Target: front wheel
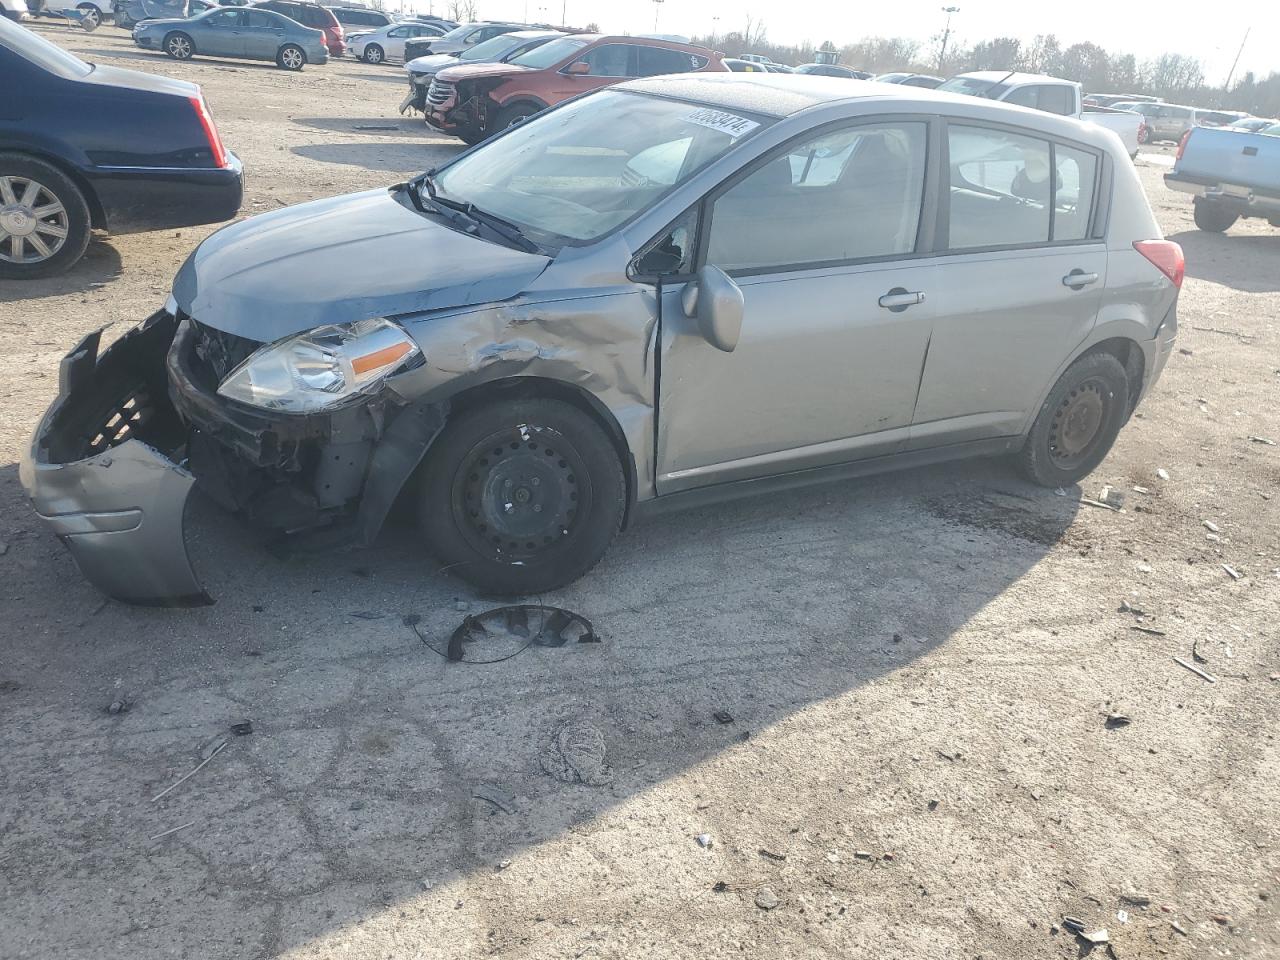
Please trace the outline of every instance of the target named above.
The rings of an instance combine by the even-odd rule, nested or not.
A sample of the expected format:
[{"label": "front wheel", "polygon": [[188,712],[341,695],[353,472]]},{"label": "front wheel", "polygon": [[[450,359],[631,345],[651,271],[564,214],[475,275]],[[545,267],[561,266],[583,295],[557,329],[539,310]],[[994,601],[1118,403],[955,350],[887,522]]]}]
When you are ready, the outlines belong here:
[{"label": "front wheel", "polygon": [[600,560],[620,528],[625,509],[626,486],[620,461],[607,435],[589,415],[562,401],[543,399],[498,401],[464,412],[449,423],[426,455],[420,479],[419,519],[429,548],[448,570],[486,592],[504,595],[531,595],[561,587],[581,577]]},{"label": "front wheel", "polygon": [[1232,213],[1212,203],[1197,199],[1193,205],[1193,216],[1195,224],[1201,231],[1222,233],[1235,224],[1239,218],[1237,214]]},{"label": "front wheel", "polygon": [[101,12],[98,7],[90,3],[80,3],[76,9],[81,12],[80,25],[87,31],[91,32],[97,29],[101,25],[102,19]]},{"label": "front wheel", "polygon": [[499,111],[495,123],[489,133],[494,134],[501,132],[524,121],[539,112],[540,108],[531,104],[514,104]]},{"label": "front wheel", "polygon": [[284,69],[292,71],[300,71],[307,62],[305,51],[299,46],[292,44],[287,44],[279,49],[276,62],[278,66]]},{"label": "front wheel", "polygon": [[460,128],[457,132],[457,136],[466,144],[470,146],[476,145],[482,142],[487,138],[484,132],[472,129]]},{"label": "front wheel", "polygon": [[164,49],[169,56],[176,60],[188,60],[194,55],[194,44],[191,37],[184,33],[176,32],[170,34],[165,38]]},{"label": "front wheel", "polygon": [[1129,405],[1129,387],[1124,366],[1110,353],[1093,353],[1080,358],[1065,371],[1048,395],[1031,429],[1019,458],[1020,469],[1032,481],[1043,486],[1058,487],[1075,483],[1093,471],[1107,455],[1125,421]]},{"label": "front wheel", "polygon": [[366,63],[373,64],[380,64],[385,58],[385,52],[381,46],[375,43],[371,43],[366,46],[363,53],[362,58]]}]

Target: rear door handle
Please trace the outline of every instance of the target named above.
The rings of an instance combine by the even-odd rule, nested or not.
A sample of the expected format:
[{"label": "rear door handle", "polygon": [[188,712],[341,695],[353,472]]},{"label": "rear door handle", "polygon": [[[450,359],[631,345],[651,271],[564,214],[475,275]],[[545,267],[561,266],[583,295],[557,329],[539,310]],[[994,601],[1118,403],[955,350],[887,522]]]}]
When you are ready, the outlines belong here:
[{"label": "rear door handle", "polygon": [[1080,289],[1098,281],[1099,277],[1099,273],[1086,273],[1076,268],[1067,275],[1063,277],[1062,281],[1065,286],[1075,289]]},{"label": "rear door handle", "polygon": [[903,311],[910,306],[922,303],[926,300],[925,292],[912,292],[900,287],[895,287],[879,298],[878,302],[881,307],[897,312]]}]

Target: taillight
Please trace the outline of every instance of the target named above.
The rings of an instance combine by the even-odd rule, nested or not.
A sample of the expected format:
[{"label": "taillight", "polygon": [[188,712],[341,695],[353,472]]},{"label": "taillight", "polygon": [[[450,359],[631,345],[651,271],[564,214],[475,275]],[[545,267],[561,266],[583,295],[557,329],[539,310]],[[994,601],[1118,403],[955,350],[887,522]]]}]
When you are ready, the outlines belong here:
[{"label": "taillight", "polygon": [[1175,160],[1176,161],[1181,159],[1183,155],[1192,130],[1188,130],[1182,137],[1179,142],[1178,148],[1176,153]]},{"label": "taillight", "polygon": [[1167,240],[1146,240],[1134,242],[1133,247],[1166,276],[1174,285],[1176,289],[1180,289],[1185,275],[1185,256],[1179,243]]},{"label": "taillight", "polygon": [[227,164],[227,156],[219,135],[202,95],[197,95],[189,98],[205,134],[213,160],[213,165],[218,168],[224,168]]}]

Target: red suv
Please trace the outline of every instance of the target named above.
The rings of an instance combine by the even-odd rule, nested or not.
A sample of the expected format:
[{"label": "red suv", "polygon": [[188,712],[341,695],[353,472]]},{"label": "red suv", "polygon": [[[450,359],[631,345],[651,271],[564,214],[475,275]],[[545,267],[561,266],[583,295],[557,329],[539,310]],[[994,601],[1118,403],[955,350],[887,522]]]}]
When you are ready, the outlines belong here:
[{"label": "red suv", "polygon": [[344,29],[333,13],[327,8],[316,3],[302,0],[261,0],[252,5],[279,13],[305,26],[323,31],[325,38],[325,44],[330,57],[341,57],[346,49]]},{"label": "red suv", "polygon": [[541,110],[583,93],[632,78],[691,72],[728,71],[719,53],[703,47],[657,39],[579,34],[548,42],[507,62],[465,64],[438,71],[428,90],[426,122],[437,130],[455,135],[470,144],[477,143]]}]

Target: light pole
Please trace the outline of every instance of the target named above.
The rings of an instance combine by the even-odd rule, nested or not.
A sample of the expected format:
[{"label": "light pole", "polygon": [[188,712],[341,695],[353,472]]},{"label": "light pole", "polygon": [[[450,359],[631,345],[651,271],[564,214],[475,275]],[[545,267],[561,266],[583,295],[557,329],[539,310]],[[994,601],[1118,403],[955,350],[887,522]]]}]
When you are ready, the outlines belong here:
[{"label": "light pole", "polygon": [[654,32],[656,33],[658,30],[659,15],[662,4],[665,0],[652,0],[655,6]]},{"label": "light pole", "polygon": [[711,39],[713,47],[715,44],[718,33],[718,26],[719,16],[712,15],[712,25]]},{"label": "light pole", "polygon": [[942,72],[945,61],[945,57],[951,31],[951,19],[954,13],[960,12],[959,6],[946,6],[941,8],[943,12],[947,14],[946,22],[942,39],[938,62],[938,70]]},{"label": "light pole", "polygon": [[1251,31],[1251,26],[1246,29],[1242,42],[1230,69],[1224,87],[1224,88],[1229,93],[1232,80]]}]

